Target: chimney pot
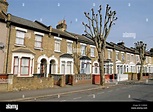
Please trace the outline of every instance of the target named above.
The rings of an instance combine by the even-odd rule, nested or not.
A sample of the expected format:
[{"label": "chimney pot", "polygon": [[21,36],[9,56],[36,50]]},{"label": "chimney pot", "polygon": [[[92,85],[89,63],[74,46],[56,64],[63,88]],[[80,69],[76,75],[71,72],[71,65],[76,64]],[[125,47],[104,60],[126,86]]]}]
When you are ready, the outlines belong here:
[{"label": "chimney pot", "polygon": [[61,30],[64,31],[67,29],[67,25],[65,20],[60,20],[62,21],[59,21],[57,26],[56,27],[56,28]]}]

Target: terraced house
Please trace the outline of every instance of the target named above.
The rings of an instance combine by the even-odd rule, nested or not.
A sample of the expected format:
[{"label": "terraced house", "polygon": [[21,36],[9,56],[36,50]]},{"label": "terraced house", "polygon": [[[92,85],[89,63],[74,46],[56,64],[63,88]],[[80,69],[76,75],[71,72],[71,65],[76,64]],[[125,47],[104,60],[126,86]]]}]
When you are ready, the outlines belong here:
[{"label": "terraced house", "polygon": [[[49,74],[58,74],[65,75],[72,74],[70,75],[81,74],[99,74],[98,55],[96,49],[92,40],[88,38],[83,35],[78,34],[67,31],[67,26],[65,20],[59,21],[55,29],[51,26],[47,26],[42,23],[38,21],[33,21],[18,17],[7,12],[8,4],[6,0],[0,0],[0,42],[4,44],[5,48],[2,50],[0,50],[0,61],[2,62],[0,68],[0,72],[6,74],[10,73],[15,75],[18,77],[31,77],[35,74],[41,74],[42,77],[48,77]],[[134,48],[129,48],[124,45],[124,42],[120,42],[116,44],[112,42],[107,44],[105,51],[105,62],[104,60],[105,66],[105,75],[119,74],[123,74],[127,72],[133,72],[138,73],[140,68],[140,62],[139,58],[138,53]],[[146,52],[146,62],[144,66],[145,68],[145,72],[153,73],[153,60],[152,55],[148,52]]]}]

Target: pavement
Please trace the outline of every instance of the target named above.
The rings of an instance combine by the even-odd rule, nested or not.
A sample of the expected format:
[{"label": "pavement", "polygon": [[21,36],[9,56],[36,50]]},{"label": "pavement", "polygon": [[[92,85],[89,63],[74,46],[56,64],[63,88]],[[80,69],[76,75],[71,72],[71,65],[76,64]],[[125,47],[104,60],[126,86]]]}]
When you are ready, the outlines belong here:
[{"label": "pavement", "polygon": [[44,89],[30,90],[15,91],[1,92],[0,93],[0,102],[12,102],[19,101],[19,102],[24,100],[28,100],[32,99],[41,98],[48,96],[55,96],[71,93],[87,91],[97,89],[104,88],[108,88],[112,86],[122,85],[134,83],[136,82],[137,83],[145,82],[143,81],[140,82],[136,81],[121,81],[123,82],[115,83],[106,83],[105,86],[103,86],[95,84],[82,84],[72,85],[74,86],[70,85],[67,85],[63,87],[55,86],[51,88]]}]

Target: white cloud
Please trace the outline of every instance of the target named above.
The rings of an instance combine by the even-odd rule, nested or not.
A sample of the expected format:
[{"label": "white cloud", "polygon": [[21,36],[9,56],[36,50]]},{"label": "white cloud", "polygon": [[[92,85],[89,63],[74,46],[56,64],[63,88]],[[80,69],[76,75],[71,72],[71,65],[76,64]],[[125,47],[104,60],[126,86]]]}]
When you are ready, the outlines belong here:
[{"label": "white cloud", "polygon": [[22,4],[23,8],[25,5],[23,2]]},{"label": "white cloud", "polygon": [[60,6],[60,3],[58,3],[58,6]]},{"label": "white cloud", "polygon": [[93,3],[93,7],[94,6],[97,4]]},{"label": "white cloud", "polygon": [[40,22],[42,22],[42,18],[40,18]]}]

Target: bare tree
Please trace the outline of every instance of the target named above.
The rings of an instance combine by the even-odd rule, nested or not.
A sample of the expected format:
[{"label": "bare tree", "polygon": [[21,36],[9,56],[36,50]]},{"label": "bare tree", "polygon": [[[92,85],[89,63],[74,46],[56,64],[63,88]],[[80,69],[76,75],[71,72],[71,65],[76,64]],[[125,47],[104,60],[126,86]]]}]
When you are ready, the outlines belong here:
[{"label": "bare tree", "polygon": [[143,69],[144,62],[146,58],[145,53],[147,44],[143,43],[143,41],[138,41],[140,42],[135,43],[135,47],[138,51],[139,52],[139,56],[141,64],[140,70],[138,78],[138,80],[141,80],[142,79]]},{"label": "bare tree", "polygon": [[[85,16],[88,20],[88,24],[82,23],[84,25],[85,29],[85,36],[92,39],[93,40],[98,52],[98,58],[100,73],[100,85],[104,86],[105,82],[104,69],[104,50],[106,46],[106,40],[110,32],[112,25],[116,24],[114,22],[116,19],[117,21],[116,12],[117,11],[112,11],[110,6],[107,3],[106,10],[104,18],[104,21],[103,21],[102,12],[101,13],[102,9],[102,7],[100,4],[98,12],[96,15],[93,8],[91,10],[91,16],[90,13],[88,13],[84,12]],[[103,23],[103,22],[104,22],[104,26]]]}]

